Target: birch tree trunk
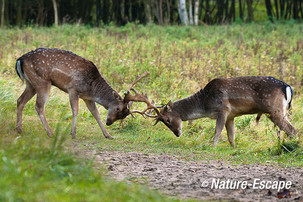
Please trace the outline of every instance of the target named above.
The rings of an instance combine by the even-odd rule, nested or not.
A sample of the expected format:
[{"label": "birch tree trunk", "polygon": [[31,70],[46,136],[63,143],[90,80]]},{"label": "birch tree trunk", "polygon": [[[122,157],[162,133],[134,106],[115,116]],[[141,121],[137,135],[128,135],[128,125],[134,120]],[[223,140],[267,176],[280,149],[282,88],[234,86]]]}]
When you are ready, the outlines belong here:
[{"label": "birch tree trunk", "polygon": [[188,19],[186,7],[186,0],[180,0],[179,11],[179,16],[182,24],[186,25],[186,27],[189,23],[188,24]]},{"label": "birch tree trunk", "polygon": [[2,9],[1,16],[1,27],[5,26],[4,25],[4,18],[5,4],[5,0],[2,0],[2,7],[1,11]]},{"label": "birch tree trunk", "polygon": [[192,6],[192,0],[189,0],[189,24],[192,25],[193,25],[193,19]]},{"label": "birch tree trunk", "polygon": [[199,0],[195,0],[194,15],[194,24],[197,25],[198,25],[198,20],[199,14],[198,10],[199,12]]},{"label": "birch tree trunk", "polygon": [[58,26],[58,11],[57,4],[56,0],[52,0],[54,12],[54,16],[55,26]]}]

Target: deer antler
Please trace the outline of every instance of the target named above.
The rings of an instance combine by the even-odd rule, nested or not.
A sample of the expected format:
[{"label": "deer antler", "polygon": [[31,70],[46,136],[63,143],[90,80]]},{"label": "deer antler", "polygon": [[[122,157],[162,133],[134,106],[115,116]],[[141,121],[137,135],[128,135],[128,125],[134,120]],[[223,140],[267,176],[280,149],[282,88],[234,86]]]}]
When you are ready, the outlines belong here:
[{"label": "deer antler", "polygon": [[142,75],[136,78],[135,81],[132,82],[130,86],[128,91],[130,91],[136,83],[142,79],[143,78],[149,75],[150,73],[146,71],[142,74]]},{"label": "deer antler", "polygon": [[[133,87],[136,83],[144,77],[149,75],[149,72],[144,72],[140,77],[136,78],[134,82],[132,82],[130,86],[128,91],[125,93],[124,102],[127,103],[131,101],[138,102],[143,102],[147,104],[147,108],[145,110],[141,111],[136,111],[138,110],[132,111],[130,111],[130,114],[134,117],[133,113],[138,113],[142,115],[145,119],[145,116],[152,117],[150,118],[155,118],[159,116],[160,114],[160,113],[156,106],[149,102],[147,95],[148,94],[139,94]],[[146,113],[146,112],[151,109],[154,109],[158,116],[151,115]],[[136,94],[134,95],[133,95],[129,92],[132,91]]]},{"label": "deer antler", "polygon": [[[139,94],[138,95],[137,91],[135,96],[141,97],[140,98],[140,102],[142,102],[146,103],[147,107],[142,111],[137,111],[137,110],[129,112],[132,114],[133,117],[133,113],[137,113],[141,114],[145,119],[145,116],[152,118],[156,118],[161,115],[160,114],[160,113],[156,106],[155,106],[151,103],[150,102],[148,99],[147,95]],[[153,109],[157,114],[158,115],[153,115],[146,113],[149,109],[150,110]]]}]

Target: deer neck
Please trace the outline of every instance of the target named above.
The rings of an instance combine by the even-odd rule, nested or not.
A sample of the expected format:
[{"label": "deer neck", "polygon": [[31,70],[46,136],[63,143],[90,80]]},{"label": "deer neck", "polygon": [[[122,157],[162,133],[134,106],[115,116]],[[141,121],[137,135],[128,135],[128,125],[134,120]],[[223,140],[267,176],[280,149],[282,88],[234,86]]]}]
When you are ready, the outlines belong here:
[{"label": "deer neck", "polygon": [[117,99],[114,95],[114,92],[116,92],[107,82],[100,74],[100,77],[94,81],[92,85],[93,87],[93,89],[94,101],[101,105],[105,108],[107,109],[111,106],[109,105],[118,104],[118,100]]},{"label": "deer neck", "polygon": [[200,90],[200,91],[191,96],[177,101],[173,103],[173,111],[175,111],[179,114],[182,121],[192,120],[201,118],[205,116],[205,112],[203,102],[203,90]]}]

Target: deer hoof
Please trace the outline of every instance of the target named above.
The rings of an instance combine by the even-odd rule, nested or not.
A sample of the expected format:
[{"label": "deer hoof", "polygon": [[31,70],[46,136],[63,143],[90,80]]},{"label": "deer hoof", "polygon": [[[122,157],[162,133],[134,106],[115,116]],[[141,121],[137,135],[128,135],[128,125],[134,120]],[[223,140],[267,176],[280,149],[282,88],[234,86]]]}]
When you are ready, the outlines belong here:
[{"label": "deer hoof", "polygon": [[110,135],[109,135],[104,136],[108,139],[116,139],[114,137]]},{"label": "deer hoof", "polygon": [[52,132],[48,132],[47,135],[50,139],[53,135]]},{"label": "deer hoof", "polygon": [[76,134],[71,133],[73,134],[71,134],[72,138],[72,139],[76,139]]},{"label": "deer hoof", "polygon": [[23,132],[21,127],[17,127],[17,131],[18,133],[22,133]]}]

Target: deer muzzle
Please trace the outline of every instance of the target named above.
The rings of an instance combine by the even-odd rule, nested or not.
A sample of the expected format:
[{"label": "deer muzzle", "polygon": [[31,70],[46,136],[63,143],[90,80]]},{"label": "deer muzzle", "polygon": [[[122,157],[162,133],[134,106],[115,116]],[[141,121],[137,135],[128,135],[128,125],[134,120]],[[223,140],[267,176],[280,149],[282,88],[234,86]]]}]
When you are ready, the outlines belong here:
[{"label": "deer muzzle", "polygon": [[174,131],[174,134],[178,137],[180,137],[182,134],[182,129],[177,129],[179,130]]},{"label": "deer muzzle", "polygon": [[112,121],[108,119],[106,119],[106,125],[109,126],[113,124],[113,121]]}]

